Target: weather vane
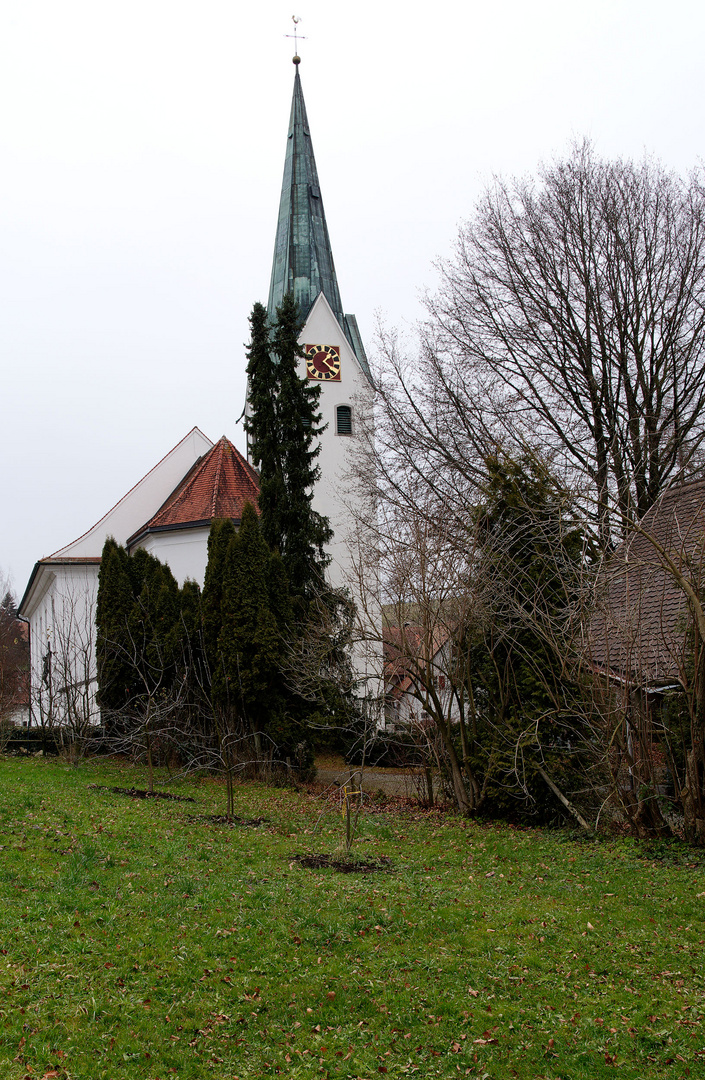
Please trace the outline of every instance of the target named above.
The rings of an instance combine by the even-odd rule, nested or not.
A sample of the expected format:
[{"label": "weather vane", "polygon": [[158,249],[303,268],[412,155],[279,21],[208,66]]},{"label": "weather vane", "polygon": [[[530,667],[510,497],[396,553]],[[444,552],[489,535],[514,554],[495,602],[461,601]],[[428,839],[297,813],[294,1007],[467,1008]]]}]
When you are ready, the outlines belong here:
[{"label": "weather vane", "polygon": [[300,58],[298,54],[298,42],[299,38],[306,41],[306,37],[302,35],[298,35],[298,25],[302,19],[298,16],[292,15],[292,21],[294,24],[294,34],[284,35],[288,38],[294,38],[295,44],[295,50],[294,63],[297,64],[300,62]]}]

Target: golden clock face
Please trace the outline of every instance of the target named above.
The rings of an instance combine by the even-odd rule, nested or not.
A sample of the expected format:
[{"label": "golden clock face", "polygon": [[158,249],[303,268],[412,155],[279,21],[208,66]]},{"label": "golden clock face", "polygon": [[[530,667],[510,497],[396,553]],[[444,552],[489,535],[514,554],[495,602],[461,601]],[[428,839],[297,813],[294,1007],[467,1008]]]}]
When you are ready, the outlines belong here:
[{"label": "golden clock face", "polygon": [[305,345],[306,370],[308,378],[320,381],[341,381],[341,363],[339,346],[317,345]]}]

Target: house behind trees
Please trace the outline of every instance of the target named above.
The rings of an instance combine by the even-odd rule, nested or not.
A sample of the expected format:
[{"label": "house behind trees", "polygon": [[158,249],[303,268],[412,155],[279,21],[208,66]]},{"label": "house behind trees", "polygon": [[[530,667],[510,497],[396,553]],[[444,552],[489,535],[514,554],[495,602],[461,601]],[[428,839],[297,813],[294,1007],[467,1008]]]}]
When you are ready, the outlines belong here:
[{"label": "house behind trees", "polygon": [[664,834],[669,830],[664,816],[670,810],[683,817],[686,836],[693,842],[705,843],[705,609],[702,602],[705,583],[705,479],[670,487],[640,522],[632,524],[628,537],[606,564],[599,581],[598,604],[589,632],[589,657],[598,686],[603,685],[601,704],[610,732],[608,757],[616,799],[638,835]]}]

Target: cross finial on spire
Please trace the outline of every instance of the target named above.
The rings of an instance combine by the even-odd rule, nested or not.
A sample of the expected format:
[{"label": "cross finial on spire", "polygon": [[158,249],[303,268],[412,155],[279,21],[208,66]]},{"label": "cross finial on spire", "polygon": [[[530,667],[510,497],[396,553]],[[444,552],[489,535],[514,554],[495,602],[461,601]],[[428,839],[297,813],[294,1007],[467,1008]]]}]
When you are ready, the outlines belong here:
[{"label": "cross finial on spire", "polygon": [[297,67],[300,62],[300,57],[298,54],[298,41],[300,36],[302,40],[306,40],[306,37],[302,35],[298,35],[298,25],[302,19],[298,16],[292,15],[292,21],[294,24],[294,34],[284,35],[289,38],[294,38],[295,44],[295,54],[293,58],[293,62]]}]

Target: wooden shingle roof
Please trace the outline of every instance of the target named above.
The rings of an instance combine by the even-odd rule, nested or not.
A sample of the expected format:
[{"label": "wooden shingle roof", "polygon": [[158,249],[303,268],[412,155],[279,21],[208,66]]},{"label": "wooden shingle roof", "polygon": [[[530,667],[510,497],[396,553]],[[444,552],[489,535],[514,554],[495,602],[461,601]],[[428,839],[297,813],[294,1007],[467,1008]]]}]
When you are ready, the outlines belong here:
[{"label": "wooden shingle roof", "polygon": [[595,666],[636,685],[657,687],[678,682],[688,655],[687,629],[691,622],[687,598],[676,576],[681,573],[700,591],[705,582],[705,480],[698,480],[667,490],[610,560],[602,573],[598,593],[598,608],[590,627],[590,655]]}]

